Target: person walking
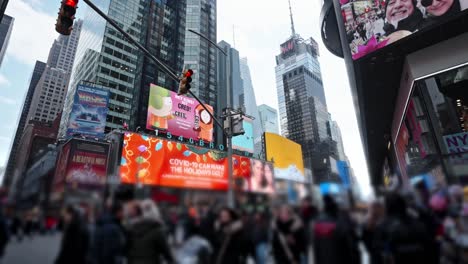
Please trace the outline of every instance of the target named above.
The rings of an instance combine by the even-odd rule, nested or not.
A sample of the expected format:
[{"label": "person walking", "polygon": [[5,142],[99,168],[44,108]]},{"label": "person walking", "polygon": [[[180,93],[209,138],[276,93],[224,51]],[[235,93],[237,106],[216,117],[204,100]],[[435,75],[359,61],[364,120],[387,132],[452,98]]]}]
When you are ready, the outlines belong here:
[{"label": "person walking", "polygon": [[291,207],[287,205],[282,205],[278,210],[276,218],[273,222],[272,227],[273,236],[272,240],[273,256],[276,263],[286,263],[297,264],[301,263],[301,256],[305,255],[307,251],[305,232],[304,225],[299,216],[295,215]]},{"label": "person walking", "polygon": [[379,201],[375,201],[370,204],[367,218],[362,228],[362,240],[367,251],[369,255],[370,261],[371,264],[383,264],[381,257],[381,253],[376,246],[375,239],[376,232],[378,227],[382,222],[385,215],[385,211],[383,203]]},{"label": "person walking", "polygon": [[182,245],[177,253],[177,259],[178,263],[189,264],[210,264],[213,251],[212,247],[208,240],[201,235],[200,228],[201,227],[194,222],[191,222],[187,227],[187,239]]},{"label": "person walking", "polygon": [[241,220],[238,214],[233,209],[225,207],[220,211],[218,219],[215,225],[215,229],[213,263],[216,264],[241,264],[246,263],[246,256],[243,229],[244,228]]},{"label": "person walking", "polygon": [[315,262],[317,264],[342,264],[340,263],[356,264],[360,264],[360,255],[358,245],[358,239],[352,222],[349,216],[343,212],[340,212],[338,205],[331,196],[327,195],[323,196],[324,207],[324,211],[313,225],[313,239]]},{"label": "person walking", "polygon": [[269,235],[270,237],[269,222],[267,212],[263,211],[259,212],[256,212],[254,216],[253,230],[252,234],[254,247],[255,247],[255,258],[256,264],[267,264],[268,259],[269,247]]},{"label": "person walking", "polygon": [[56,259],[55,264],[81,264],[86,263],[87,253],[88,249],[89,237],[84,221],[79,211],[71,205],[70,205],[65,208],[63,215],[63,220],[65,225],[64,230],[63,236],[60,248],[59,253]]},{"label": "person walking", "polygon": [[151,200],[143,200],[143,201],[132,204],[130,210],[131,220],[130,218],[128,229],[128,264],[152,264],[163,263],[161,257],[168,263],[174,263],[174,258],[167,240],[162,218],[158,209],[154,202]]}]

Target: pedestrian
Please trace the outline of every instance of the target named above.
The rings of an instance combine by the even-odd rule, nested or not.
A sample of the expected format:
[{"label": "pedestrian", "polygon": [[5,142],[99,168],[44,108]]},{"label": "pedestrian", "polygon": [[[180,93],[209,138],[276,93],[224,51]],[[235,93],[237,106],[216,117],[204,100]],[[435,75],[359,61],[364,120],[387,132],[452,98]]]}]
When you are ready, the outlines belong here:
[{"label": "pedestrian", "polygon": [[367,251],[369,255],[370,260],[370,264],[382,264],[381,253],[378,249],[375,242],[375,237],[377,228],[381,223],[384,219],[385,215],[385,209],[383,203],[379,201],[374,201],[369,205],[369,209],[368,213],[367,218],[362,229],[362,240]]},{"label": "pedestrian", "polygon": [[126,238],[125,232],[121,222],[123,218],[123,206],[119,203],[114,203],[111,207],[110,211],[106,212],[98,219],[94,236],[93,259],[97,264],[122,264],[125,260]]},{"label": "pedestrian", "polygon": [[21,242],[23,238],[23,230],[22,226],[23,226],[22,222],[20,218],[17,214],[14,214],[11,221],[10,230],[11,235],[16,237],[17,241],[17,242]]},{"label": "pedestrian", "polygon": [[241,264],[246,263],[246,259],[245,244],[243,230],[243,224],[238,214],[233,209],[225,207],[220,210],[217,222],[215,224],[214,250],[213,261],[216,264]]},{"label": "pedestrian", "polygon": [[210,264],[213,251],[212,247],[209,241],[201,235],[200,230],[200,226],[195,223],[196,222],[191,222],[187,228],[187,239],[180,248],[177,253],[177,259],[178,263],[189,264]]},{"label": "pedestrian", "polygon": [[286,205],[282,205],[279,209],[272,225],[273,239],[272,237],[273,256],[276,263],[288,263],[297,264],[301,263],[301,257],[307,253],[307,249],[304,225],[300,217],[295,214],[290,206]]},{"label": "pedestrian", "polygon": [[358,245],[358,240],[353,223],[349,215],[344,212],[340,212],[338,205],[332,197],[328,195],[323,196],[324,207],[324,211],[318,218],[313,227],[313,239],[315,262],[317,264],[338,264],[343,263],[356,264],[360,264],[360,255]]},{"label": "pedestrian", "polygon": [[5,249],[8,243],[9,239],[9,234],[8,230],[6,217],[4,215],[1,209],[3,208],[0,208],[0,259],[2,258],[5,252]]},{"label": "pedestrian", "polygon": [[89,237],[86,226],[85,222],[80,212],[76,208],[71,205],[68,205],[63,212],[64,230],[59,252],[55,262],[57,264],[81,264],[86,263],[87,254],[88,249]]},{"label": "pedestrian", "polygon": [[263,211],[257,211],[254,216],[253,231],[252,235],[253,237],[253,242],[255,249],[255,256],[256,264],[266,264],[268,260],[269,246],[269,238],[270,234],[269,223],[267,212]]},{"label": "pedestrian", "polygon": [[164,258],[165,261],[169,263],[174,263],[174,258],[169,245],[164,228],[164,223],[158,208],[152,200],[144,200],[140,202],[135,202],[130,205],[130,213],[131,219],[129,220],[128,231],[128,264],[148,264],[163,263],[161,258]]}]

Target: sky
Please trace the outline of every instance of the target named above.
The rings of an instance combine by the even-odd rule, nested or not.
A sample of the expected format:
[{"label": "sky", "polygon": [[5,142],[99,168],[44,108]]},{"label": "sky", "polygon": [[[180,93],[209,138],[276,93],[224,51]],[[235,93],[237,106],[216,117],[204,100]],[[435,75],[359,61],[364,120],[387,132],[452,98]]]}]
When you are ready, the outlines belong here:
[{"label": "sky", "polygon": [[[278,109],[275,74],[275,56],[279,54],[279,46],[291,36],[291,26],[287,0],[235,0],[218,0],[218,23],[217,27],[218,41],[224,40],[235,46],[242,57],[247,57],[252,77],[253,86],[256,94],[257,104],[266,104]],[[0,166],[6,163],[26,91],[28,87],[35,61],[38,60],[46,62],[48,53],[53,41],[59,35],[53,30],[60,1],[22,0],[9,1],[6,13],[15,18],[13,30],[7,52],[0,69],[0,111],[2,118],[0,125]],[[324,46],[320,36],[319,20],[321,0],[291,0],[296,32],[304,38],[313,37],[320,45],[320,62],[328,109],[341,128],[345,149],[363,192],[367,196],[370,192],[369,176],[358,127],[346,70],[343,59],[337,57],[328,52]],[[82,17],[85,3],[80,3],[76,18]]]}]

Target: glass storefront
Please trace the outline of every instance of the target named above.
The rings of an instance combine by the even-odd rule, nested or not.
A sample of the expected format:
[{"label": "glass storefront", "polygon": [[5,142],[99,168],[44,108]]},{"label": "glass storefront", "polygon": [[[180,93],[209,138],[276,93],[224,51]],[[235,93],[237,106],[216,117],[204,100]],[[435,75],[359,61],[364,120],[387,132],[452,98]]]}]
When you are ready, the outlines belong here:
[{"label": "glass storefront", "polygon": [[404,118],[394,145],[397,158],[402,178],[412,182],[423,178],[432,189],[451,183],[468,184],[468,65],[459,68],[447,71],[415,82],[413,92],[408,102]]}]

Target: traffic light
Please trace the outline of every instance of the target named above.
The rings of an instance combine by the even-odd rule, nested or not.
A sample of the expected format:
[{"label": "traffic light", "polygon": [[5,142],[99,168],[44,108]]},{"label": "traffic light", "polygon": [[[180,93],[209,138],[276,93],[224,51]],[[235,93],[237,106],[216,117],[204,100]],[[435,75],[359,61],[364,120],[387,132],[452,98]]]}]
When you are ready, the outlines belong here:
[{"label": "traffic light", "polygon": [[178,95],[181,95],[186,94],[191,87],[190,83],[192,82],[192,78],[191,77],[193,74],[193,70],[189,69],[187,71],[186,69],[183,73],[182,79],[180,80],[179,85]]},{"label": "traffic light", "polygon": [[78,3],[79,0],[62,0],[60,9],[59,9],[57,21],[56,26],[55,28],[57,32],[63,35],[70,35],[71,33],[77,7]]}]

